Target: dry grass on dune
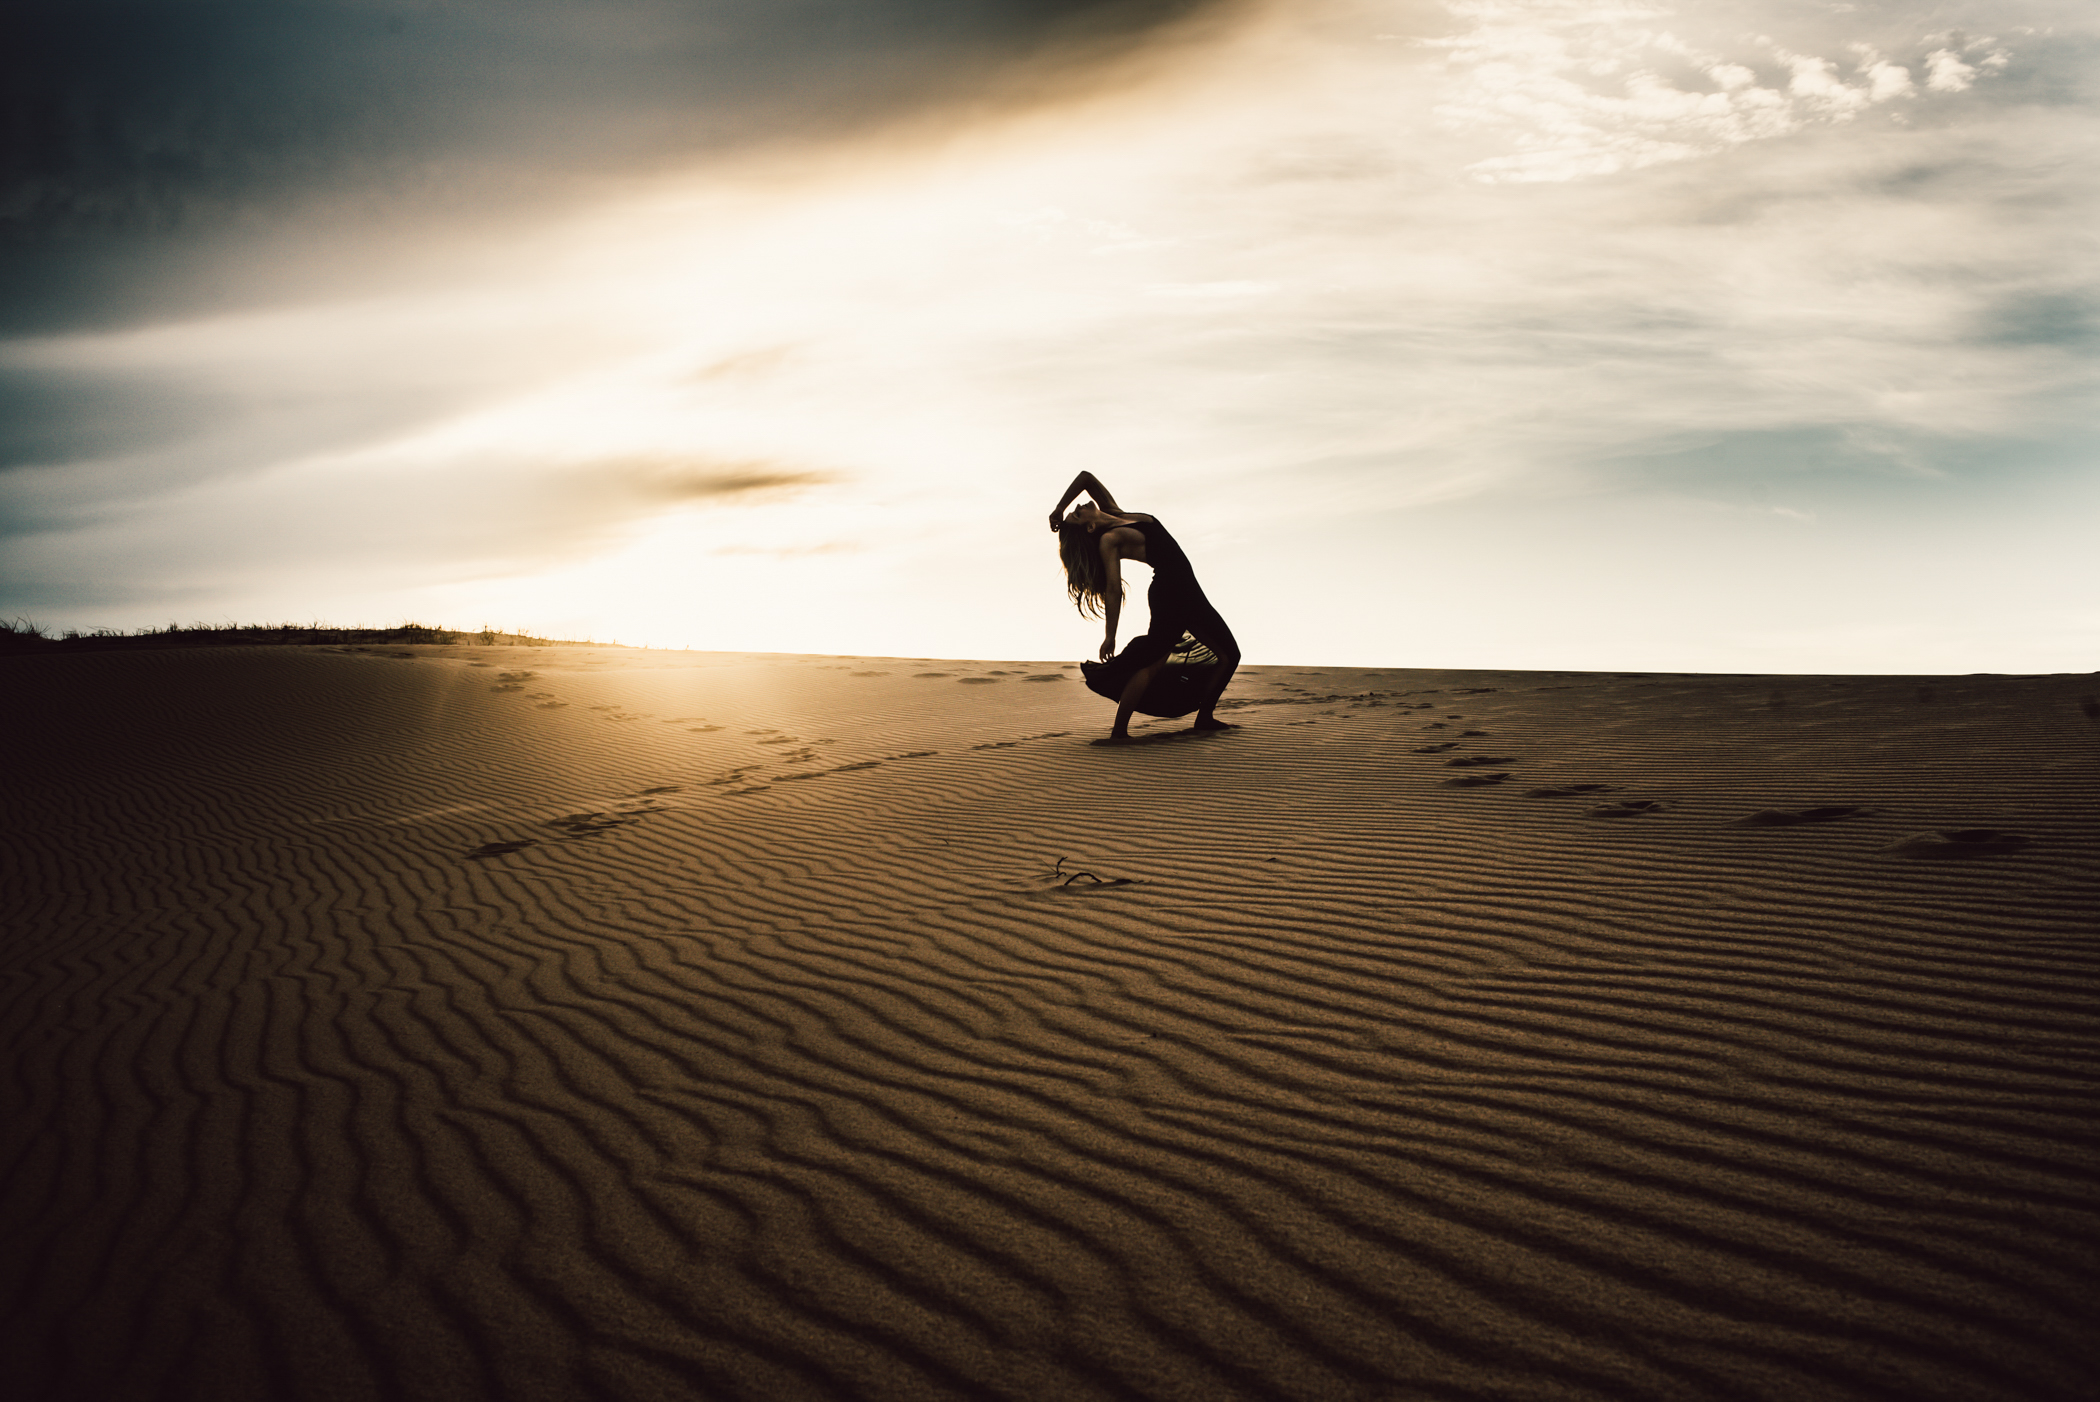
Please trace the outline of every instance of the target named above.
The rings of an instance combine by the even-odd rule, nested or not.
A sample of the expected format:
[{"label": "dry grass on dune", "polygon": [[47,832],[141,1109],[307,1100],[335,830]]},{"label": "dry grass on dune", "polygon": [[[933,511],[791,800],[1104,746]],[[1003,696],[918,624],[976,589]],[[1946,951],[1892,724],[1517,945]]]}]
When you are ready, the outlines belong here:
[{"label": "dry grass on dune", "polygon": [[17,756],[3,796],[0,1362],[21,1397],[2064,1399],[2092,1397],[2100,1360],[2100,1119],[2100,705],[2095,678],[1754,678],[1248,668],[1233,690],[1234,732],[1094,749],[1107,709],[1060,666],[487,647],[472,643],[37,654],[2,662]]},{"label": "dry grass on dune", "polygon": [[608,646],[586,641],[546,639],[527,633],[506,632],[489,627],[464,631],[406,621],[389,628],[339,628],[324,624],[222,625],[198,623],[128,631],[108,628],[53,630],[26,618],[0,619],[0,655],[27,653],[49,654],[117,650],[162,650],[170,648],[217,648],[231,646],[455,645],[463,643],[485,647]]}]

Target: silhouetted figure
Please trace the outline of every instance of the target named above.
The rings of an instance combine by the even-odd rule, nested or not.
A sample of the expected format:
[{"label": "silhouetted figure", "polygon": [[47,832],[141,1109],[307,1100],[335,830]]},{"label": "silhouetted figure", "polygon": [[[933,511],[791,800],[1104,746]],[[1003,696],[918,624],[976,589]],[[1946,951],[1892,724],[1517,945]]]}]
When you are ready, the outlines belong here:
[{"label": "silhouetted figure", "polygon": [[[1150,515],[1122,511],[1107,488],[1088,471],[1077,474],[1048,518],[1057,535],[1070,597],[1082,614],[1105,615],[1106,632],[1099,656],[1119,669],[1136,668],[1120,696],[1109,742],[1127,741],[1129,717],[1186,631],[1218,658],[1216,683],[1198,705],[1193,730],[1218,730],[1232,728],[1214,717],[1214,707],[1233,676],[1241,655],[1230,629],[1203,593],[1186,556],[1163,525]],[[1116,655],[1116,637],[1124,591],[1120,565],[1125,558],[1148,564],[1154,572],[1148,595],[1149,631],[1133,640],[1121,656]],[[1091,499],[1064,515],[1065,507],[1083,490]]]}]

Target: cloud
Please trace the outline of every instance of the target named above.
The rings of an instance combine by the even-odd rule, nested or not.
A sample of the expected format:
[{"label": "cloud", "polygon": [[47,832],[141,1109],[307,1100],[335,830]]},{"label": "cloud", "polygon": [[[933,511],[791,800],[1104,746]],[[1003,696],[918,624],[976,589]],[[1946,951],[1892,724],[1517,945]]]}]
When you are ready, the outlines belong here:
[{"label": "cloud", "polygon": [[1992,39],[1951,38],[1952,45],[1925,52],[1926,36],[1911,41],[1912,57],[1891,61],[1870,43],[1848,42],[1844,58],[1799,52],[1763,34],[1704,41],[1685,38],[1671,23],[1692,17],[1659,5],[1604,6],[1572,0],[1518,6],[1497,0],[1453,0],[1450,9],[1470,25],[1457,35],[1426,41],[1445,53],[1460,82],[1459,92],[1439,108],[1449,129],[1492,135],[1518,149],[1473,162],[1469,170],[1483,181],[1563,181],[1595,177],[1713,154],[1737,145],[1789,136],[1813,126],[1850,122],[1878,106],[1910,103],[1920,96],[1913,69],[1927,72],[1928,95],[1964,93],[1982,73],[2004,70],[2012,55]]},{"label": "cloud", "polygon": [[810,490],[840,484],[845,474],[771,460],[629,455],[579,461],[536,457],[525,451],[487,451],[450,457],[440,448],[381,447],[278,473],[258,490],[229,487],[220,497],[236,510],[298,517],[306,523],[304,550],[332,540],[334,551],[347,557],[389,557],[411,568],[531,569],[597,552],[633,526],[680,510],[778,505]]},{"label": "cloud", "polygon": [[119,514],[211,482],[252,478],[279,466],[404,437],[561,375],[607,352],[607,340],[559,309],[507,307],[501,300],[470,294],[433,304],[412,297],[297,308],[136,329],[0,341],[0,537]]},{"label": "cloud", "polygon": [[640,458],[606,460],[566,470],[560,475],[594,496],[614,487],[650,505],[674,505],[736,498],[829,484],[840,480],[840,473],[804,469],[763,459],[726,462],[702,462]]},{"label": "cloud", "polygon": [[189,442],[206,432],[218,416],[210,391],[157,375],[58,370],[44,367],[0,367],[0,471],[28,466],[56,466]]},{"label": "cloud", "polygon": [[[361,574],[395,588],[438,580],[540,572],[601,553],[633,531],[678,512],[782,507],[808,492],[843,483],[845,474],[770,460],[632,455],[577,461],[514,452],[448,456],[440,441],[418,448],[387,444],[145,496],[111,492],[99,513],[48,511],[21,522],[0,566],[0,590],[29,608],[74,604],[133,605],[218,596],[275,580],[308,589],[312,581]],[[100,543],[84,556],[82,539]],[[792,544],[772,553],[798,553]]]},{"label": "cloud", "polygon": [[389,270],[403,244],[448,228],[468,239],[523,211],[595,196],[624,179],[783,143],[841,140],[934,112],[1051,99],[1224,4],[1219,0],[501,0],[322,0],[294,5],[252,0],[171,6],[154,0],[84,0],[11,14],[0,66],[11,131],[0,160],[0,333],[114,324],[267,298]]},{"label": "cloud", "polygon": [[1977,68],[1963,62],[1960,56],[1951,50],[1941,49],[1927,55],[1929,77],[1926,85],[1931,91],[1955,93],[1966,91],[1972,86],[1977,75]]},{"label": "cloud", "polygon": [[2100,343],[2100,287],[2063,291],[2021,290],[2002,296],[1984,308],[1978,319],[1976,339],[1986,345],[2054,347],[2083,352]]},{"label": "cloud", "polygon": [[784,546],[764,546],[733,544],[714,547],[712,553],[718,556],[733,557],[749,557],[787,560],[808,557],[858,553],[866,548],[858,543],[828,541],[811,544]]}]

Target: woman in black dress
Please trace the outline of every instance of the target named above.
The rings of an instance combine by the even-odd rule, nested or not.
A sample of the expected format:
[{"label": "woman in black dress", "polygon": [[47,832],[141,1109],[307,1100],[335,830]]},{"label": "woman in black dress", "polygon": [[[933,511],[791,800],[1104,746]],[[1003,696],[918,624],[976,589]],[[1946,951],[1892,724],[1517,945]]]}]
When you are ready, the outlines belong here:
[{"label": "woman in black dress", "polygon": [[[1120,696],[1110,741],[1126,741],[1129,716],[1186,631],[1218,657],[1217,680],[1197,709],[1193,730],[1230,729],[1212,713],[1242,656],[1230,629],[1202,592],[1187,557],[1162,524],[1148,514],[1123,512],[1104,485],[1087,470],[1074,478],[1048,519],[1057,535],[1070,595],[1082,614],[1105,614],[1106,634],[1099,654],[1104,662],[1116,655],[1116,637],[1123,596],[1121,563],[1125,558],[1149,564],[1154,574],[1148,594],[1149,627],[1116,661],[1137,669]],[[1065,507],[1083,490],[1092,498],[1064,515]]]}]

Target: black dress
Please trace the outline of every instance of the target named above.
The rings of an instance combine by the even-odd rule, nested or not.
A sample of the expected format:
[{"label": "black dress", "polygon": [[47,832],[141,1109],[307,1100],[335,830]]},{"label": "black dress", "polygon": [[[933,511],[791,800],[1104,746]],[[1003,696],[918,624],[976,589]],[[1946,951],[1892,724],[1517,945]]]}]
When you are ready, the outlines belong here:
[{"label": "black dress", "polygon": [[[1135,638],[1110,661],[1080,664],[1088,688],[1112,700],[1119,700],[1132,675],[1159,660],[1171,658],[1135,706],[1140,713],[1173,718],[1194,711],[1210,693],[1222,654],[1238,655],[1237,643],[1227,625],[1201,589],[1188,558],[1162,523],[1150,518],[1131,523],[1146,540],[1146,563],[1154,570],[1148,596],[1148,632]],[[1186,646],[1187,639],[1201,646]]]}]

